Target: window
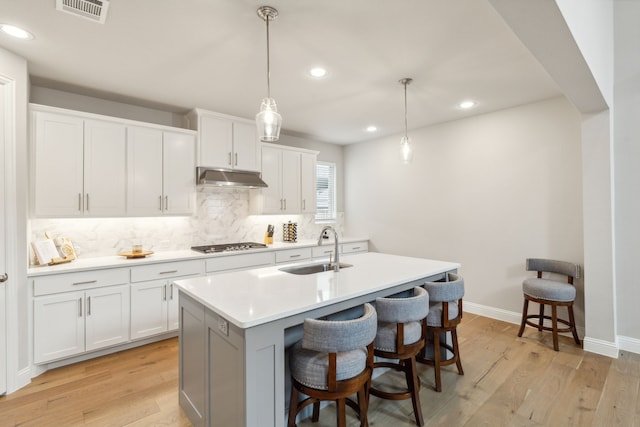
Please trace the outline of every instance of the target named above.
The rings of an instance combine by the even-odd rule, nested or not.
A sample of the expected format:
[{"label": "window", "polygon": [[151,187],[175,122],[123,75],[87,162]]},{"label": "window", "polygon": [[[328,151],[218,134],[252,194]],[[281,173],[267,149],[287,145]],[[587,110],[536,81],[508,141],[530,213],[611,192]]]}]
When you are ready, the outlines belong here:
[{"label": "window", "polygon": [[336,167],[334,163],[321,162],[317,162],[316,187],[316,214],[315,219],[318,221],[334,221],[336,218]]}]

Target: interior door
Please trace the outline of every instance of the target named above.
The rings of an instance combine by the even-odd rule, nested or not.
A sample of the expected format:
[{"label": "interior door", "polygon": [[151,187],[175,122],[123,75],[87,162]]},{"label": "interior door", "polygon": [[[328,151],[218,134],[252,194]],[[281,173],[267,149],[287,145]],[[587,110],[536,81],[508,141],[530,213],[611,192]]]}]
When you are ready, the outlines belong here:
[{"label": "interior door", "polygon": [[[7,284],[6,267],[6,251],[5,226],[5,210],[0,208],[0,394],[5,394],[7,389],[7,358],[6,337],[7,333],[6,316],[6,288]],[[5,127],[4,122],[5,118],[5,114],[0,114],[0,163],[1,167],[0,178],[0,206],[6,207],[5,192],[5,178],[4,173],[8,169],[5,164]],[[5,111],[5,87],[0,81],[0,106],[3,106],[2,111]]]}]

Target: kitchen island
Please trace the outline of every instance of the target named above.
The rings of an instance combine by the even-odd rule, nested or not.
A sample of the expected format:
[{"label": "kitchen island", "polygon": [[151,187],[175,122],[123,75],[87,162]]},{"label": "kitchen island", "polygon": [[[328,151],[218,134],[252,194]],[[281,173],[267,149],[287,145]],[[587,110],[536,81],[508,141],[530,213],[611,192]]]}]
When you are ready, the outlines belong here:
[{"label": "kitchen island", "polygon": [[180,405],[194,425],[220,425],[253,427],[284,426],[286,418],[285,410],[286,348],[302,337],[301,325],[305,318],[335,318],[356,317],[361,305],[378,297],[391,295],[422,284],[425,280],[437,280],[449,271],[455,271],[461,266],[457,263],[374,253],[345,256],[340,262],[353,265],[337,272],[329,271],[305,275],[287,273],[279,266],[227,273],[175,281],[180,291],[180,378],[179,391]]}]

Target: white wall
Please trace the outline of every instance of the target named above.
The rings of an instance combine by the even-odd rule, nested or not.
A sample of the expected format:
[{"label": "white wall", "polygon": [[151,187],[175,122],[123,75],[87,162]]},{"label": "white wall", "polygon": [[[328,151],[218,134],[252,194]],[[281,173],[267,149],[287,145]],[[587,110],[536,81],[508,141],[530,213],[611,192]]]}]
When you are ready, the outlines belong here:
[{"label": "white wall", "polygon": [[[465,301],[509,312],[518,319],[523,302],[521,283],[525,276],[525,257],[547,257],[583,263],[581,154],[580,115],[564,97],[416,130],[410,131],[415,151],[413,164],[401,165],[398,154],[400,135],[345,147],[345,233],[349,235],[369,234],[372,246],[376,251],[461,262],[466,282]],[[581,283],[578,282],[577,321],[583,324]]]},{"label": "white wall", "polygon": [[615,3],[615,50],[616,66],[615,79],[614,132],[615,210],[616,232],[615,236],[617,291],[617,326],[621,348],[640,353],[640,312],[637,307],[640,300],[640,284],[637,273],[638,257],[640,253],[640,198],[638,190],[640,179],[640,170],[638,163],[640,156],[640,122],[638,118],[638,105],[640,101],[640,58],[638,51],[640,32],[638,24],[640,17],[640,2],[619,0]]}]

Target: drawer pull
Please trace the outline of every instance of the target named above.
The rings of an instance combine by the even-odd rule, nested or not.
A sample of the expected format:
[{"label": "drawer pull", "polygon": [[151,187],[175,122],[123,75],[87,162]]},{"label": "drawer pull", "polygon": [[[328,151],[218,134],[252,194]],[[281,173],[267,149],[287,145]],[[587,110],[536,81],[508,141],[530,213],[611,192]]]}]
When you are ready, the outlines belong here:
[{"label": "drawer pull", "polygon": [[297,255],[290,255],[290,258],[296,258],[302,256],[299,254],[295,254]]},{"label": "drawer pull", "polygon": [[173,270],[169,271],[159,272],[159,274],[168,274],[177,273],[177,270]]},{"label": "drawer pull", "polygon": [[97,280],[93,280],[91,281],[77,282],[73,283],[73,286],[79,285],[83,285],[88,284],[97,283]]},{"label": "drawer pull", "polygon": [[352,250],[358,250],[362,248],[359,246],[357,247],[352,247]]}]

